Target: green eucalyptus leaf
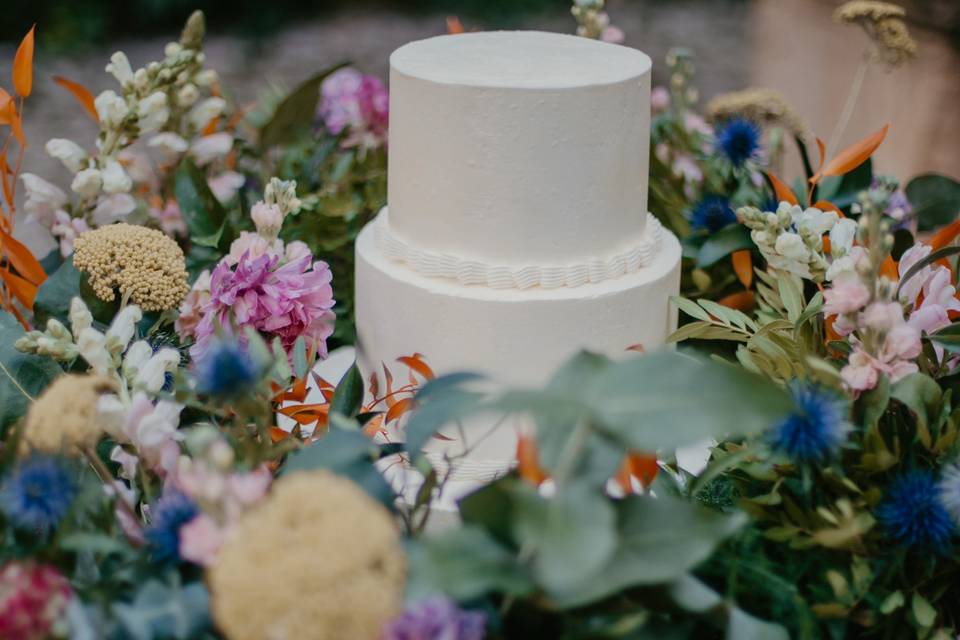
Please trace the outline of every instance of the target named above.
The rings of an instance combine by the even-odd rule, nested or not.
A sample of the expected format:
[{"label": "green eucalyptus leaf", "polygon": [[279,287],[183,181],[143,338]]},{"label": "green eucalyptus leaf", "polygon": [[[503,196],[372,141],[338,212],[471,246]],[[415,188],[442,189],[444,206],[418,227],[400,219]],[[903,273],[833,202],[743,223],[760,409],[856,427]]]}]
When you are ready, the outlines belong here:
[{"label": "green eucalyptus leaf", "polygon": [[955,323],[943,328],[928,336],[929,340],[941,346],[947,351],[954,353],[960,352],[960,323]]},{"label": "green eucalyptus leaf", "polygon": [[587,484],[579,483],[561,488],[553,498],[543,498],[530,485],[518,484],[515,496],[516,506],[514,511],[513,530],[522,548],[532,550],[532,570],[537,583],[550,593],[564,593],[575,587],[585,576],[594,575],[602,569],[612,556],[617,545],[615,529],[615,511],[607,496]]},{"label": "green eucalyptus leaf", "polygon": [[912,207],[918,222],[919,231],[927,231],[932,230],[952,222],[960,212],[960,182],[943,175],[930,173],[914,177],[905,187],[906,196]]},{"label": "green eucalyptus leaf", "polygon": [[309,131],[314,125],[320,94],[321,85],[326,78],[349,63],[342,63],[326,69],[304,81],[280,102],[271,118],[260,130],[260,146],[265,149],[273,146],[296,142],[299,137]]},{"label": "green eucalyptus leaf", "polygon": [[936,610],[919,592],[915,592],[912,598],[911,607],[914,617],[919,625],[924,628],[929,628],[933,626],[938,615]]},{"label": "green eucalyptus leaf", "polygon": [[165,638],[186,639],[198,637],[211,626],[209,614],[209,594],[203,582],[193,582],[182,587],[178,584],[170,586],[156,580],[150,580],[139,588],[131,603],[114,603],[111,608],[123,627],[123,637],[135,640],[151,640]]},{"label": "green eucalyptus leaf", "polygon": [[708,267],[736,251],[746,249],[751,249],[754,245],[748,228],[740,224],[732,224],[712,234],[702,245],[697,256],[697,263],[699,267]]},{"label": "green eucalyptus leaf", "polygon": [[380,446],[357,430],[333,429],[317,441],[294,452],[286,460],[281,470],[281,474],[320,469],[325,469],[346,477],[352,480],[371,496],[390,508],[394,507],[395,493],[373,463],[380,458]]},{"label": "green eucalyptus leaf", "polygon": [[358,366],[354,363],[338,384],[331,401],[330,412],[340,414],[344,416],[353,417],[357,415],[361,409],[364,391],[364,385],[363,378]]},{"label": "green eucalyptus leaf", "polygon": [[490,593],[521,596],[530,592],[533,586],[522,567],[516,561],[513,554],[502,547],[490,536],[478,527],[467,525],[443,532],[437,536],[415,539],[409,542],[406,554],[409,566],[406,598],[413,601],[440,594],[462,601],[474,599]]},{"label": "green eucalyptus leaf", "polygon": [[35,325],[39,327],[45,326],[48,320],[52,318],[59,320],[69,326],[69,308],[72,299],[80,295],[80,285],[81,273],[73,264],[73,259],[71,255],[45,280],[38,289],[33,308]]},{"label": "green eucalyptus leaf", "polygon": [[[412,414],[406,425],[406,436],[408,451],[415,456],[419,455],[424,446],[445,426],[468,418],[476,414],[484,398],[483,394],[463,388],[474,378],[458,376],[456,381],[446,380],[444,375],[426,384],[417,397],[418,407]],[[441,393],[430,389],[433,384],[443,385],[445,390]]]},{"label": "green eucalyptus leaf", "polygon": [[617,507],[617,547],[605,566],[598,572],[584,576],[578,584],[553,595],[557,605],[566,608],[582,606],[609,596],[628,588],[668,583],[679,579],[710,556],[718,544],[741,528],[747,522],[743,513],[728,515],[687,502],[667,497],[633,496],[622,501]]},{"label": "green eucalyptus leaf", "polygon": [[306,350],[306,340],[302,334],[295,341],[293,348],[293,358],[294,364],[293,368],[294,374],[299,380],[308,374],[308,360]]},{"label": "green eucalyptus leaf", "polygon": [[14,346],[17,339],[24,335],[24,330],[16,319],[7,312],[0,312],[0,332],[3,336],[0,346],[0,433],[4,433],[9,427],[25,415],[31,402],[63,371],[51,358],[21,353]]},{"label": "green eucalyptus leaf", "polygon": [[[175,196],[192,242],[200,247],[225,249],[232,239],[225,231],[226,212],[208,186],[205,175],[189,158],[185,158],[180,164],[175,174],[174,183]],[[216,245],[210,243],[216,238]]]}]

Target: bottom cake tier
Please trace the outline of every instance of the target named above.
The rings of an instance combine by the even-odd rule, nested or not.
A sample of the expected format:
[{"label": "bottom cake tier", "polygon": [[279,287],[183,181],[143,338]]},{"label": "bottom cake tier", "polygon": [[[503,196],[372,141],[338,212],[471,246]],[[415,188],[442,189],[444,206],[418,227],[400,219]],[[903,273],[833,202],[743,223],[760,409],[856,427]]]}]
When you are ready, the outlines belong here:
[{"label": "bottom cake tier", "polygon": [[[597,283],[552,289],[495,289],[478,285],[463,285],[454,280],[423,276],[408,266],[383,256],[376,240],[377,220],[361,231],[356,243],[356,311],[358,364],[366,380],[385,363],[392,369],[397,358],[419,352],[437,374],[466,370],[484,374],[498,385],[537,387],[543,385],[555,369],[574,353],[586,349],[614,357],[631,354],[630,348],[639,345],[648,351],[661,347],[677,322],[676,310],[669,300],[679,290],[681,250],[678,240],[664,229],[658,250],[647,265],[637,271]],[[464,480],[485,480],[507,469],[514,457],[517,425],[505,425],[488,437],[489,424],[467,426],[466,441],[484,438],[459,465],[455,475]],[[466,444],[451,432],[452,439],[433,442],[435,449],[459,450]]]}]

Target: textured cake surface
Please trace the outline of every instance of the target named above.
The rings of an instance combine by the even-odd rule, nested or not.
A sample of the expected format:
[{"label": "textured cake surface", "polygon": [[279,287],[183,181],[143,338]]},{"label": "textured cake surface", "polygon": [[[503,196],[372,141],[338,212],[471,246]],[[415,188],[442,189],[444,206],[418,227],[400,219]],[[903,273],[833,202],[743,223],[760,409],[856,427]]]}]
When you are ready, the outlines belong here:
[{"label": "textured cake surface", "polygon": [[570,36],[532,32],[490,32],[433,38],[405,45],[391,56],[391,119],[388,197],[391,226],[399,240],[423,250],[504,265],[574,263],[627,252],[641,242],[645,224],[649,142],[650,59],[637,50]]}]

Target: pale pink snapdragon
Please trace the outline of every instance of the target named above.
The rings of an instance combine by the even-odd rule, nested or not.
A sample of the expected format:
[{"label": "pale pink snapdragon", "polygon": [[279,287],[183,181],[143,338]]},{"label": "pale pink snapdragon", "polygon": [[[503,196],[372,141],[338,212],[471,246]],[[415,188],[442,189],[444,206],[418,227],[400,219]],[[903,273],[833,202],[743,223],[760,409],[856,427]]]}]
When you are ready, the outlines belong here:
[{"label": "pale pink snapdragon", "polygon": [[843,314],[848,314],[856,312],[863,308],[870,301],[870,292],[864,284],[856,274],[850,273],[844,275],[833,282],[833,286],[823,292],[824,302],[823,311],[826,315]]}]

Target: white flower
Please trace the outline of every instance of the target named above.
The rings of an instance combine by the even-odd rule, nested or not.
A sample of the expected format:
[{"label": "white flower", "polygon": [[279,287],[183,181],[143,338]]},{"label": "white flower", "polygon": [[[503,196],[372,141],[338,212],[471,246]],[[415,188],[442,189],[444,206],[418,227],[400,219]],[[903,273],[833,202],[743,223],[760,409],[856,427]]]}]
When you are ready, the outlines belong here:
[{"label": "white flower", "polygon": [[805,262],[810,258],[810,252],[800,235],[790,232],[783,232],[777,238],[775,244],[776,251],[782,256],[790,260]]},{"label": "white flower", "polygon": [[191,125],[198,131],[203,130],[211,120],[221,115],[226,105],[225,101],[221,98],[217,97],[210,97],[197,104],[189,113],[188,118]]},{"label": "white flower", "polygon": [[112,74],[121,85],[133,82],[134,76],[131,66],[126,55],[122,52],[118,51],[113,54],[110,59],[110,63],[106,66],[105,71]]},{"label": "white flower", "polygon": [[111,90],[107,90],[98,95],[95,101],[95,107],[101,122],[108,127],[113,128],[120,126],[129,113],[129,109],[124,99]]},{"label": "white flower", "polygon": [[108,393],[100,396],[97,405],[97,413],[104,431],[115,439],[120,440],[126,440],[123,430],[127,415],[127,411],[126,407],[117,395]]},{"label": "white flower", "polygon": [[859,262],[866,259],[866,252],[862,247],[854,246],[844,256],[834,259],[827,271],[825,277],[826,281],[834,281],[842,275],[846,273],[854,273]]},{"label": "white flower", "polygon": [[122,370],[124,377],[131,381],[137,373],[150,358],[153,354],[153,349],[147,341],[143,340],[139,340],[130,345],[123,357]]},{"label": "white flower", "polygon": [[95,373],[99,375],[108,375],[113,370],[113,360],[106,347],[106,336],[92,327],[87,327],[82,330],[77,338],[76,344],[78,351]]},{"label": "white flower", "polygon": [[205,87],[215,84],[218,80],[218,76],[216,71],[212,69],[207,69],[199,72],[194,76],[194,80],[197,85]]},{"label": "white flower", "polygon": [[166,374],[175,372],[180,362],[180,354],[176,349],[165,348],[157,351],[139,370],[134,379],[134,387],[144,389],[152,393],[158,393],[164,386]]},{"label": "white flower", "polygon": [[245,178],[242,174],[232,171],[227,171],[208,179],[208,185],[219,202],[226,203],[233,199],[233,198],[245,182]]},{"label": "white flower", "polygon": [[103,189],[107,194],[125,193],[130,191],[132,187],[132,181],[118,161],[111,158],[106,161],[101,175],[102,177]]},{"label": "white flower", "polygon": [[156,450],[169,441],[178,439],[177,427],[183,406],[172,402],[161,400],[151,409],[151,402],[146,394],[137,393],[132,400],[127,423],[124,430],[129,441],[138,449],[150,451],[152,450],[159,454]]},{"label": "white flower", "polygon": [[301,202],[296,195],[296,188],[297,184],[295,180],[284,181],[274,177],[268,183],[264,195],[264,199],[267,203],[279,205],[281,211],[284,216],[298,211],[301,206]]},{"label": "white flower", "polygon": [[136,88],[142,90],[147,84],[149,80],[149,77],[146,69],[141,68],[134,71],[134,77],[133,81]]},{"label": "white flower", "polygon": [[188,149],[188,143],[180,136],[175,133],[169,132],[164,132],[152,137],[148,142],[148,146],[158,148],[163,152],[169,155],[174,156],[182,153]]},{"label": "white flower", "polygon": [[225,131],[204,136],[200,138],[191,145],[190,150],[196,161],[199,166],[203,166],[229,153],[233,145],[233,136]]},{"label": "white flower", "polygon": [[67,169],[73,173],[76,173],[86,167],[88,158],[87,154],[81,147],[71,140],[58,138],[55,138],[48,141],[45,148],[49,155],[61,161]]},{"label": "white flower", "polygon": [[169,112],[166,95],[161,91],[156,91],[145,98],[139,103],[138,110],[139,126],[142,134],[147,134],[152,133],[158,130],[165,125],[169,117]]},{"label": "white flower", "polygon": [[79,335],[83,330],[92,326],[93,319],[91,313],[86,305],[79,296],[75,296],[71,300],[69,311],[69,318],[73,335]]},{"label": "white flower", "polygon": [[129,305],[120,310],[114,318],[106,334],[106,347],[113,353],[119,354],[126,350],[128,345],[133,337],[136,329],[136,325],[142,318],[142,311],[137,305]]},{"label": "white flower", "polygon": [[93,212],[92,216],[95,223],[99,226],[111,223],[123,218],[132,212],[136,207],[136,201],[131,195],[124,193],[118,193],[100,198]]},{"label": "white flower", "polygon": [[[830,231],[839,219],[836,213],[832,211],[823,211],[812,207],[804,209],[797,205],[792,205],[789,210],[790,215],[794,225],[798,229],[805,229],[818,236],[820,236]],[[783,207],[784,203],[781,203],[777,213]]]},{"label": "white flower", "polygon": [[165,57],[174,57],[178,55],[182,50],[182,46],[177,42],[170,42],[165,45],[164,51]]},{"label": "white flower", "polygon": [[24,210],[29,218],[34,220],[47,227],[51,226],[55,220],[55,212],[63,207],[68,200],[67,196],[60,188],[41,178],[31,173],[24,173],[20,176],[26,191],[26,199],[24,203]]},{"label": "white flower", "polygon": [[199,98],[200,94],[196,86],[189,83],[180,88],[180,89],[177,93],[177,102],[179,106],[186,108],[192,106]]},{"label": "white flower", "polygon": [[71,184],[71,189],[83,198],[93,198],[99,194],[102,186],[102,177],[100,171],[94,168],[80,170],[75,176]]},{"label": "white flower", "polygon": [[857,230],[857,222],[848,218],[838,220],[829,233],[832,257],[837,258],[843,257],[851,250]]}]

